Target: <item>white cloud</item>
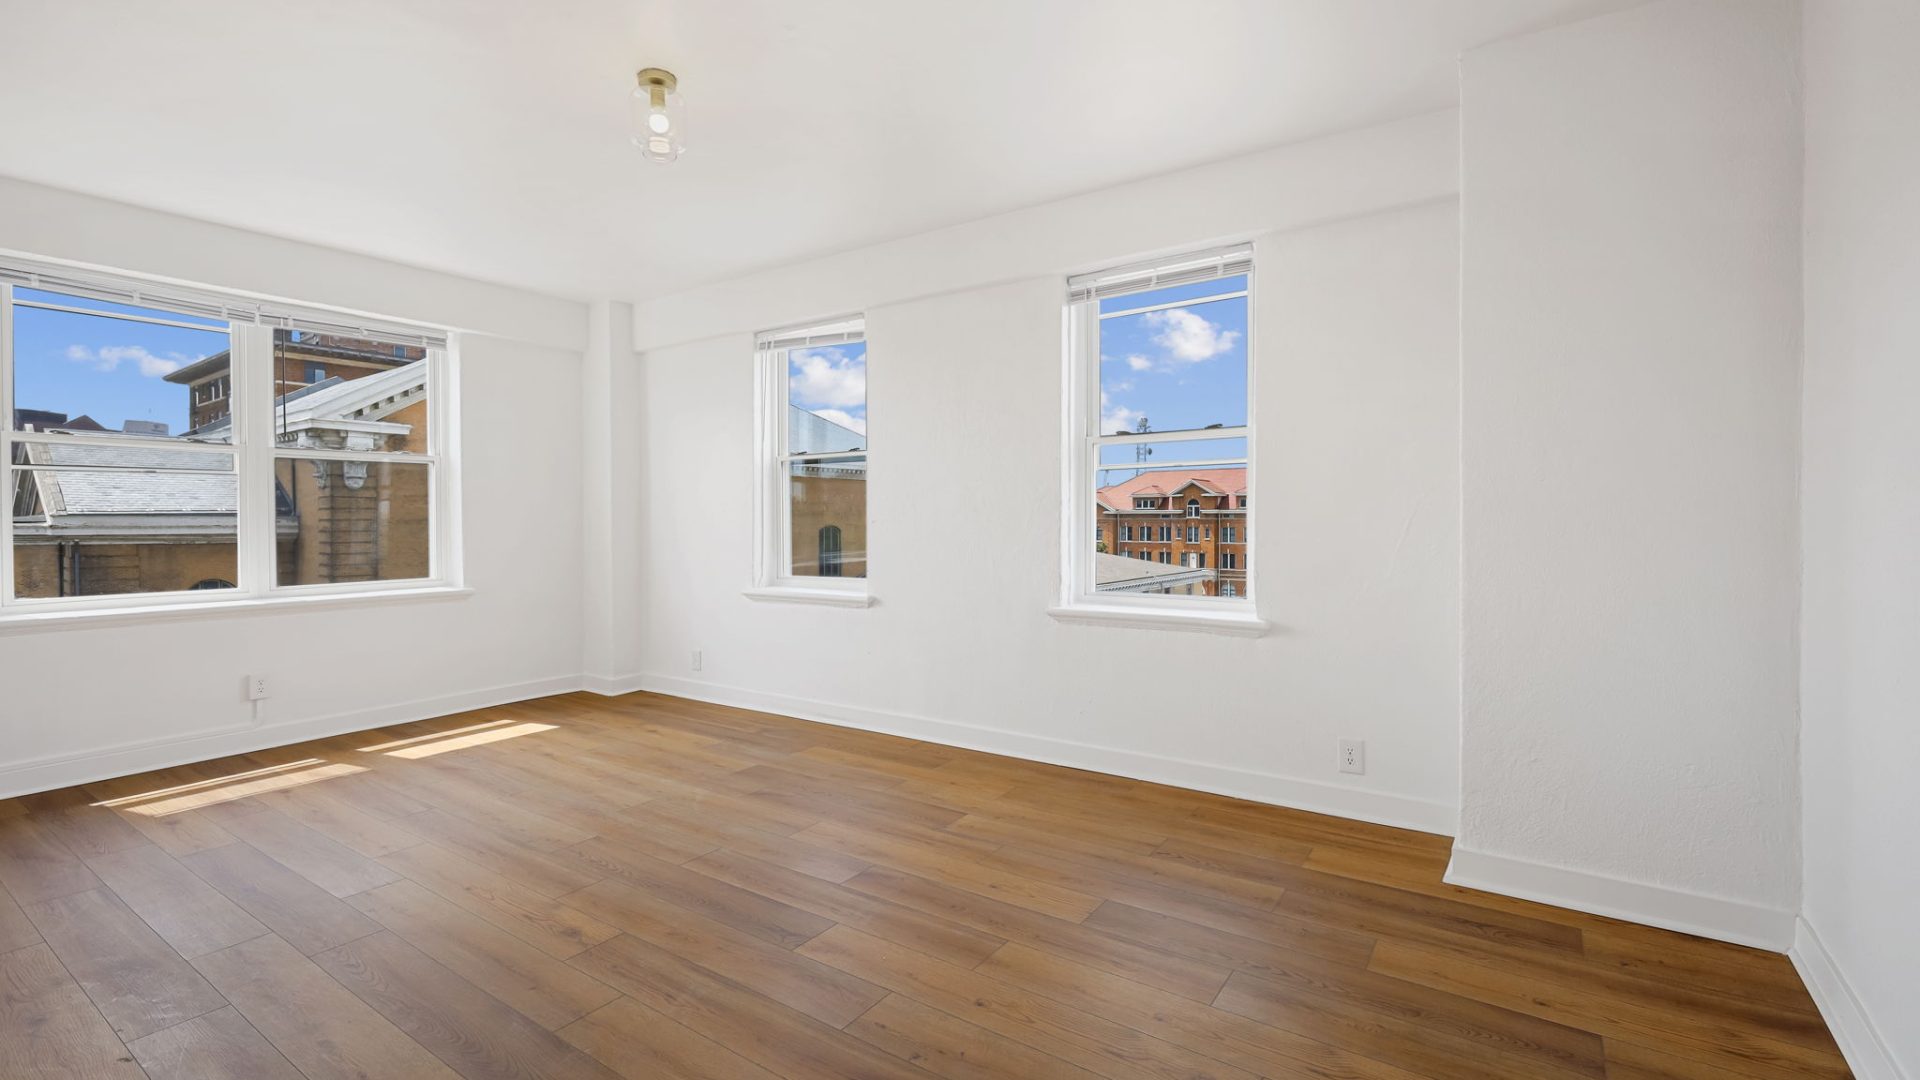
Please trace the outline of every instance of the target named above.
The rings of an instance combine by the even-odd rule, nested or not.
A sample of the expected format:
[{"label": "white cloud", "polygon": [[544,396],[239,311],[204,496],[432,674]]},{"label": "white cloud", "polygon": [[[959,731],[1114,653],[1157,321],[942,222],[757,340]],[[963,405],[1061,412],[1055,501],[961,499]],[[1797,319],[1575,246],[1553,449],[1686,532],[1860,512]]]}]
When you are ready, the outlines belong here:
[{"label": "white cloud", "polygon": [[840,348],[795,350],[790,356],[790,391],[793,402],[804,407],[821,406],[861,407],[866,401],[866,374],[864,358],[848,358]]},{"label": "white cloud", "polygon": [[174,372],[198,359],[176,353],[164,357],[156,356],[143,346],[108,346],[95,350],[79,345],[70,345],[65,352],[66,360],[85,364],[101,372],[113,372],[124,362],[131,361],[137,365],[140,375],[151,378],[158,378]]},{"label": "white cloud", "polygon": [[1173,308],[1149,313],[1143,316],[1144,325],[1160,329],[1152,340],[1167,350],[1173,360],[1188,363],[1201,362],[1231,350],[1242,335],[1239,331],[1223,330],[1216,324],[1187,309]]},{"label": "white cloud", "polygon": [[1152,359],[1138,354],[1133,354],[1126,358],[1130,368],[1135,371],[1145,371],[1151,369],[1153,365]]},{"label": "white cloud", "polygon": [[857,417],[840,409],[826,408],[810,410],[816,415],[830,422],[853,431],[864,436],[866,432],[866,422],[864,417]]},{"label": "white cloud", "polygon": [[1123,405],[1112,403],[1108,394],[1104,390],[1101,395],[1101,415],[1099,431],[1104,434],[1109,434],[1122,431],[1132,431],[1142,414]]}]

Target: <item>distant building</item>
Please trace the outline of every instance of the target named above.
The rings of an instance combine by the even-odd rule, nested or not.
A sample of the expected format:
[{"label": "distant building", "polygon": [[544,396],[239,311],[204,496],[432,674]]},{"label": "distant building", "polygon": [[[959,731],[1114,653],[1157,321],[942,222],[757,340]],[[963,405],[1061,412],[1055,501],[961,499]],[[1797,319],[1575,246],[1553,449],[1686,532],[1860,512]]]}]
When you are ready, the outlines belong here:
[{"label": "distant building", "polygon": [[[352,380],[412,363],[425,357],[425,349],[294,331],[277,335],[273,367],[275,376],[274,395],[278,398],[334,378]],[[189,428],[196,431],[225,418],[230,414],[231,378],[231,354],[224,350],[166,375],[166,381],[189,387]]]},{"label": "distant building", "polygon": [[1096,591],[1189,592],[1199,595],[1246,596],[1249,551],[1247,469],[1241,468],[1148,471],[1096,491],[1096,547],[1099,552],[1193,572],[1197,576],[1155,586],[1147,575],[1136,581],[1096,568]]},{"label": "distant building", "polygon": [[[222,446],[231,440],[226,395],[207,388],[228,385],[228,354],[221,353],[167,376],[190,389],[195,430],[174,439],[179,448],[152,446],[52,412],[21,410],[38,431],[93,433],[87,444],[21,444],[17,449],[13,505],[17,596],[42,597],[231,588],[237,576],[238,485]],[[426,466],[282,457],[275,468],[279,583],[289,584],[418,578],[430,574],[430,511]],[[426,452],[427,448],[425,351],[321,337],[314,343],[285,343],[275,365],[299,378],[282,378],[273,418],[278,447]],[[206,472],[140,472],[155,467]]]},{"label": "distant building", "polygon": [[[866,519],[866,460],[836,459],[809,463],[803,459],[791,464],[790,484],[792,573],[797,576],[865,577],[867,572]],[[788,419],[789,445],[825,454],[865,449],[867,436],[791,404]]]}]

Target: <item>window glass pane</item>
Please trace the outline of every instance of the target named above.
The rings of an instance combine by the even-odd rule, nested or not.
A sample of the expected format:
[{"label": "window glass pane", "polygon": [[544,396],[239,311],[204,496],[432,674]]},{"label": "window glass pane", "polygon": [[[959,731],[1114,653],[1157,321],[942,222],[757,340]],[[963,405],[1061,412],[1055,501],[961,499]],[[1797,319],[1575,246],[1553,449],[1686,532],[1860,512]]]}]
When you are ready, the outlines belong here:
[{"label": "window glass pane", "polygon": [[[9,468],[14,534],[15,596],[37,598],[232,588],[237,580],[237,479],[226,454],[127,451],[143,460],[114,460],[117,448],[26,445],[15,448],[17,464],[43,466]],[[158,456],[180,459],[221,459],[220,471],[139,472]],[[74,468],[82,460],[119,468]]]},{"label": "window glass pane", "polygon": [[1169,466],[1184,463],[1216,461],[1243,462],[1247,457],[1247,440],[1243,438],[1225,439],[1198,439],[1161,442],[1106,444],[1100,446],[1098,460],[1103,472],[1109,471],[1119,474],[1156,466]]},{"label": "window glass pane", "polygon": [[1102,301],[1099,325],[1100,434],[1203,429],[1209,427],[1238,427],[1247,424],[1247,298],[1195,299],[1246,290],[1247,277],[1241,276],[1126,295]]},{"label": "window glass pane", "polygon": [[[227,370],[229,338],[225,325],[197,318],[21,288],[15,292],[13,356],[14,394],[13,429],[85,433],[118,432],[153,437],[181,437],[193,428],[196,413],[225,415],[225,394],[201,407],[194,402],[192,384],[216,378],[202,373]],[[88,309],[86,314],[37,307],[37,302]],[[127,316],[150,317],[187,325],[163,325]]]},{"label": "window glass pane", "polygon": [[795,460],[788,464],[791,572],[792,576],[866,578],[866,461],[865,457],[819,461]]},{"label": "window glass pane", "polygon": [[[1157,462],[1150,466],[1131,464],[1096,470],[1094,584],[1095,591],[1241,597],[1251,596],[1246,577],[1251,547],[1247,523],[1247,471],[1245,465],[1195,468]],[[1153,565],[1127,565],[1120,557]],[[1184,444],[1159,444],[1155,450]]]},{"label": "window glass pane", "polygon": [[414,579],[431,577],[430,464],[281,457],[276,462],[276,580],[283,586]]},{"label": "window glass pane", "polygon": [[790,350],[787,356],[788,390],[787,428],[789,454],[842,452],[867,448],[866,345],[864,341],[840,345]]},{"label": "window glass pane", "polygon": [[277,330],[274,336],[275,430],[280,447],[428,453],[428,367],[425,348],[295,330]]}]

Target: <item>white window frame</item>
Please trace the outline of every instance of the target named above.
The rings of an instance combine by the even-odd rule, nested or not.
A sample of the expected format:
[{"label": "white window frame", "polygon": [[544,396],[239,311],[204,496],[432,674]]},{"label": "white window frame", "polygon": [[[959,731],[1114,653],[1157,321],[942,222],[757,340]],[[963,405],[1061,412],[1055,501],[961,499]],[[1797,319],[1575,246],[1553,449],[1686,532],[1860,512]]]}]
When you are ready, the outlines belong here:
[{"label": "white window frame", "polygon": [[[77,269],[58,263],[0,253],[0,488],[8,502],[0,514],[0,629],[56,624],[69,618],[209,613],[342,600],[466,594],[461,579],[457,450],[457,337],[445,328],[368,317],[327,308],[299,306],[108,272]],[[101,437],[14,432],[13,326],[15,290],[23,287],[226,321],[230,353],[229,384],[231,444],[205,444],[207,452],[231,453],[237,478],[236,581],[233,589],[15,598],[12,454],[16,443],[99,445]],[[368,582],[280,586],[276,581],[275,462],[278,457],[405,461],[429,469],[429,576]],[[273,420],[273,331],[287,326],[415,344],[426,348],[428,448],[424,453],[360,452],[277,448]],[[173,438],[115,435],[113,446],[180,451],[183,442]]]},{"label": "white window frame", "polygon": [[[1095,497],[1100,452],[1106,446],[1245,438],[1248,491],[1256,491],[1257,337],[1254,245],[1244,243],[1121,266],[1068,278],[1064,317],[1064,383],[1062,538],[1059,597],[1048,613],[1061,621],[1204,631],[1252,636],[1262,635],[1271,627],[1257,612],[1265,592],[1254,584],[1257,570],[1250,567],[1238,597],[1096,592],[1093,569],[1098,510]],[[1243,275],[1247,277],[1247,424],[1236,427],[1113,435],[1099,432],[1101,299],[1193,282]],[[1196,468],[1242,465],[1238,460],[1190,463]],[[1185,306],[1212,298],[1202,297],[1165,306]],[[1107,318],[1138,312],[1116,311]],[[1254,509],[1247,507],[1249,529]]]},{"label": "white window frame", "polygon": [[[864,608],[872,603],[869,583],[872,572],[872,464],[871,428],[866,446],[857,451],[797,454],[789,453],[789,361],[791,351],[866,341],[865,315],[847,315],[764,332],[756,335],[754,360],[756,425],[755,556],[752,584],[744,594],[755,600],[787,601]],[[814,461],[865,459],[867,472],[865,577],[838,577],[793,575],[790,467],[795,460]]]}]

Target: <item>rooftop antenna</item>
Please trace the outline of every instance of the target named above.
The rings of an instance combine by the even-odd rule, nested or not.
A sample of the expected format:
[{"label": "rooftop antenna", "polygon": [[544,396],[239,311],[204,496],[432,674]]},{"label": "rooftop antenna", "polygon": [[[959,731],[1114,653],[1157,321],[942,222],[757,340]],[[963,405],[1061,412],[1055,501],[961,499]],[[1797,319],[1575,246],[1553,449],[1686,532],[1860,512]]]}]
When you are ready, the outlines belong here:
[{"label": "rooftop antenna", "polygon": [[[1153,450],[1151,446],[1143,442],[1136,444],[1136,465],[1143,465],[1148,457],[1152,456]],[[1146,433],[1151,430],[1149,418],[1143,415],[1138,420],[1135,427],[1135,433]]]}]

